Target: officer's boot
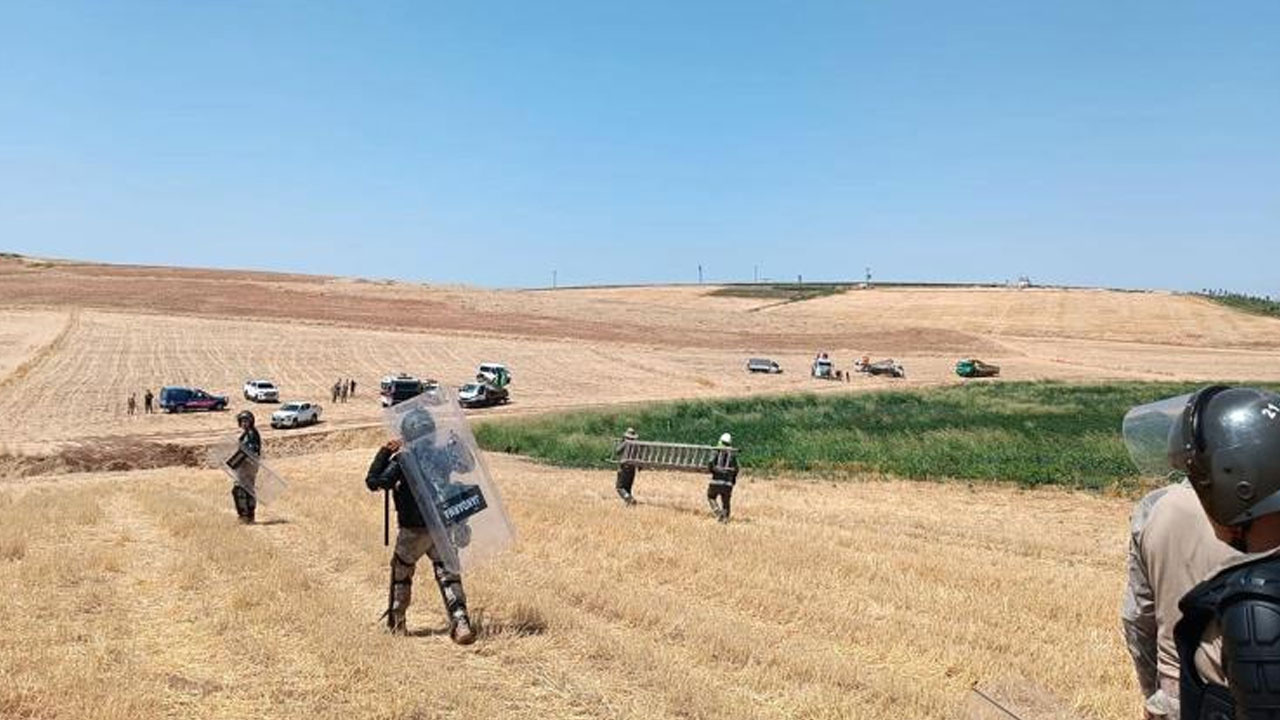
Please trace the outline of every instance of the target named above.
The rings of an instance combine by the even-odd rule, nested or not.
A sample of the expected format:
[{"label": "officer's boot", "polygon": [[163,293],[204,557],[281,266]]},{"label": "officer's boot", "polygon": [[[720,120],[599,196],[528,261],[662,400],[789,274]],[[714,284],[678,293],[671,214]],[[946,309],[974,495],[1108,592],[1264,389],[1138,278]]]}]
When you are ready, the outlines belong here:
[{"label": "officer's boot", "polygon": [[412,597],[412,583],[414,566],[400,561],[398,557],[393,554],[391,565],[391,573],[388,603],[388,608],[386,614],[388,631],[395,635],[407,635],[406,618],[406,613]]},{"label": "officer's boot", "polygon": [[432,562],[437,583],[449,618],[451,640],[460,645],[468,645],[474,642],[477,636],[466,609],[466,600],[460,577],[456,574],[448,571],[441,562]]}]

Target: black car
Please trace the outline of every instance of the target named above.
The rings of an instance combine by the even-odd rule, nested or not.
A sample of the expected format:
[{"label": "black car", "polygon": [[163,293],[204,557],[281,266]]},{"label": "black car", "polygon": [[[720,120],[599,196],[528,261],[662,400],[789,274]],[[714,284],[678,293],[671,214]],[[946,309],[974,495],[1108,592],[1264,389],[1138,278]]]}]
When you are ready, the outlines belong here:
[{"label": "black car", "polygon": [[221,411],[227,408],[228,400],[227,396],[216,396],[199,389],[172,386],[162,388],[159,397],[159,407],[169,413],[184,412],[190,410],[198,410]]}]

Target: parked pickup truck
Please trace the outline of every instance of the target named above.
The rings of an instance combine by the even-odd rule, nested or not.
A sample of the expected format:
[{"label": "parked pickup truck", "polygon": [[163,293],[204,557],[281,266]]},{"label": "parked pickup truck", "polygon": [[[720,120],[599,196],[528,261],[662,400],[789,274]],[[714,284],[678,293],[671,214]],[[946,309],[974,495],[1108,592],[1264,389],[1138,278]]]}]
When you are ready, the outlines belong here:
[{"label": "parked pickup truck", "polygon": [[279,389],[269,380],[258,379],[256,380],[249,380],[245,382],[243,389],[244,399],[256,402],[270,402],[274,403],[279,401]]},{"label": "parked pickup truck", "polygon": [[467,384],[461,387],[458,393],[458,403],[465,408],[472,408],[487,407],[502,404],[509,402],[509,391],[504,387],[498,387],[481,382]]},{"label": "parked pickup truck", "polygon": [[271,427],[276,428],[294,428],[319,423],[322,406],[308,402],[290,402],[284,404],[271,415]]}]

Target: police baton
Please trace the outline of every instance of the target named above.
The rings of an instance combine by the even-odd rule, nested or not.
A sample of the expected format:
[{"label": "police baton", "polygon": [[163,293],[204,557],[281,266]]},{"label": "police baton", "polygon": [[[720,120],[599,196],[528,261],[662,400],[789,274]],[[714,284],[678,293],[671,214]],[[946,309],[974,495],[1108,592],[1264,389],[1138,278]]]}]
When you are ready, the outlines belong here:
[{"label": "police baton", "polygon": [[976,698],[977,707],[970,705],[967,720],[1023,720],[1019,716],[974,685],[971,689],[971,698]]}]

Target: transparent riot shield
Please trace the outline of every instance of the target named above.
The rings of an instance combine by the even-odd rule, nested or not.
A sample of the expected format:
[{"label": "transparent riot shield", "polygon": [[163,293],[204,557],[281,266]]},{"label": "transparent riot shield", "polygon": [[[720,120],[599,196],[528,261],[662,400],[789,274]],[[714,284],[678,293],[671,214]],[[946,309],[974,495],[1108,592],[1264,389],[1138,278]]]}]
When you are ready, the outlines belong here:
[{"label": "transparent riot shield", "polygon": [[209,465],[223,469],[236,485],[243,488],[259,502],[268,505],[273,503],[287,488],[287,484],[282,477],[262,461],[260,457],[243,448],[236,439],[230,439],[212,447],[209,456]]},{"label": "transparent riot shield", "polygon": [[1132,408],[1126,413],[1122,425],[1122,432],[1125,444],[1133,462],[1143,475],[1158,476],[1168,476],[1183,468],[1176,467],[1171,453],[1177,438],[1181,436],[1182,418],[1192,394],[1184,394]]},{"label": "transparent riot shield", "polygon": [[439,558],[449,570],[459,573],[470,570],[507,548],[514,539],[514,531],[493,480],[484,462],[466,419],[456,400],[447,389],[437,387],[385,410],[384,419],[390,432],[404,443],[396,458],[409,483],[427,529],[431,535]]}]

